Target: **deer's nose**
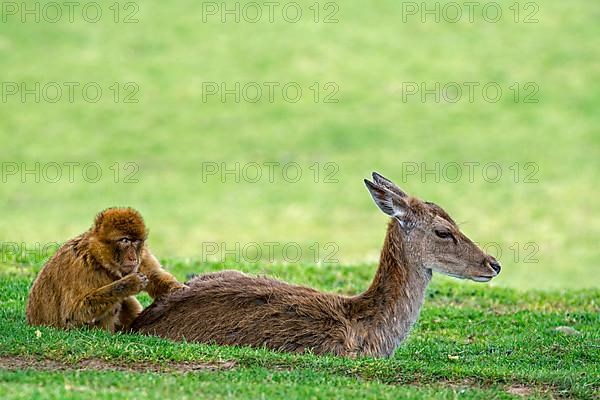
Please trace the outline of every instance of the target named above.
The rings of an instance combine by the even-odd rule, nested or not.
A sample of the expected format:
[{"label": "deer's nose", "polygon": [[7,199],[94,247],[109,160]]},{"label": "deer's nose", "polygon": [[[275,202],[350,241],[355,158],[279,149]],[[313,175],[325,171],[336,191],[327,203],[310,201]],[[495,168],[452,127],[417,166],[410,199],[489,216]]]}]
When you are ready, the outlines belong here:
[{"label": "deer's nose", "polygon": [[490,256],[488,260],[488,263],[492,269],[497,273],[495,274],[499,274],[501,270],[501,265],[495,258]]}]

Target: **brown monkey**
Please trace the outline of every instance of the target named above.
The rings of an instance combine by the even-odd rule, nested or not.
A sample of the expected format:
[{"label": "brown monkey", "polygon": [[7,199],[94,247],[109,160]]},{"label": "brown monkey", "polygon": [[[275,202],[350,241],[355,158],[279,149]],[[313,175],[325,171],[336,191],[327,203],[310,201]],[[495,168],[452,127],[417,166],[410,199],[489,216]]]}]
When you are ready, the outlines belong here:
[{"label": "brown monkey", "polygon": [[97,327],[112,331],[126,330],[143,308],[134,295],[145,289],[154,298],[164,295],[175,289],[183,287],[172,275],[162,269],[159,263],[145,244],[148,232],[141,216],[136,210],[129,208],[109,208],[98,214],[93,225],[89,230],[61,246],[55,255],[45,264],[32,286],[27,304],[26,315],[29,324],[67,328],[85,326]]}]

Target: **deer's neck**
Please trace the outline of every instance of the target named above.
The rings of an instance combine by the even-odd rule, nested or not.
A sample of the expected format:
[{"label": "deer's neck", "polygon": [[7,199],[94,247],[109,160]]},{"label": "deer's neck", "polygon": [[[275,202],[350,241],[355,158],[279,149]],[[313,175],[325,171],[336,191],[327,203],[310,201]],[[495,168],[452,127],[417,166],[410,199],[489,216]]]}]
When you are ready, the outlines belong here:
[{"label": "deer's neck", "polygon": [[392,355],[397,346],[405,339],[420,313],[426,288],[431,278],[431,272],[423,269],[419,266],[409,264],[396,222],[392,220],[388,225],[387,234],[381,254],[379,267],[372,283],[368,290],[355,298],[355,306],[354,310],[360,336],[364,339],[362,345],[364,353],[380,356],[388,356]]}]

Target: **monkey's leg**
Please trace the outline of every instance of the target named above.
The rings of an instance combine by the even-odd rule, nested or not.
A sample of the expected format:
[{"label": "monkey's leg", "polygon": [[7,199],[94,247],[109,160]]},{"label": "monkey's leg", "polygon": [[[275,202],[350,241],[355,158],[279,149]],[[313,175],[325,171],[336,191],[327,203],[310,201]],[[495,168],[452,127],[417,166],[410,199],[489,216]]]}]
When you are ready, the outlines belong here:
[{"label": "monkey's leg", "polygon": [[121,309],[118,317],[118,321],[114,331],[128,331],[130,326],[133,321],[141,312],[143,308],[139,301],[133,296],[126,298],[121,305]]},{"label": "monkey's leg", "polygon": [[66,315],[65,325],[68,327],[75,327],[96,322],[106,316],[113,308],[117,303],[121,303],[124,299],[137,293],[144,288],[147,279],[140,274],[130,274],[112,283],[90,292],[78,300],[73,307]]},{"label": "monkey's leg", "polygon": [[146,290],[153,299],[167,294],[174,290],[185,287],[185,285],[181,283],[171,274],[163,269],[156,258],[147,247],[143,249],[142,260],[139,271],[146,275],[149,281]]}]

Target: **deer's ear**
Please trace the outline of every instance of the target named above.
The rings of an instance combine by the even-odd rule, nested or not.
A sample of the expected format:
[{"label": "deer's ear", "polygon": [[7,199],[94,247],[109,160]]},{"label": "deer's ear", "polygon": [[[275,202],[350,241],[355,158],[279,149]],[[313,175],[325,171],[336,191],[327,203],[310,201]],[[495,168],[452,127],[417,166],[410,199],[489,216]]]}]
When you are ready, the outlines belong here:
[{"label": "deer's ear", "polygon": [[388,179],[376,172],[372,172],[372,175],[374,183],[380,186],[382,186],[391,191],[395,193],[401,197],[407,197],[407,194],[395,184],[390,180]]},{"label": "deer's ear", "polygon": [[372,197],[376,205],[386,214],[397,219],[401,222],[409,215],[410,209],[405,200],[397,194],[382,186],[373,183],[365,179],[364,182]]}]

